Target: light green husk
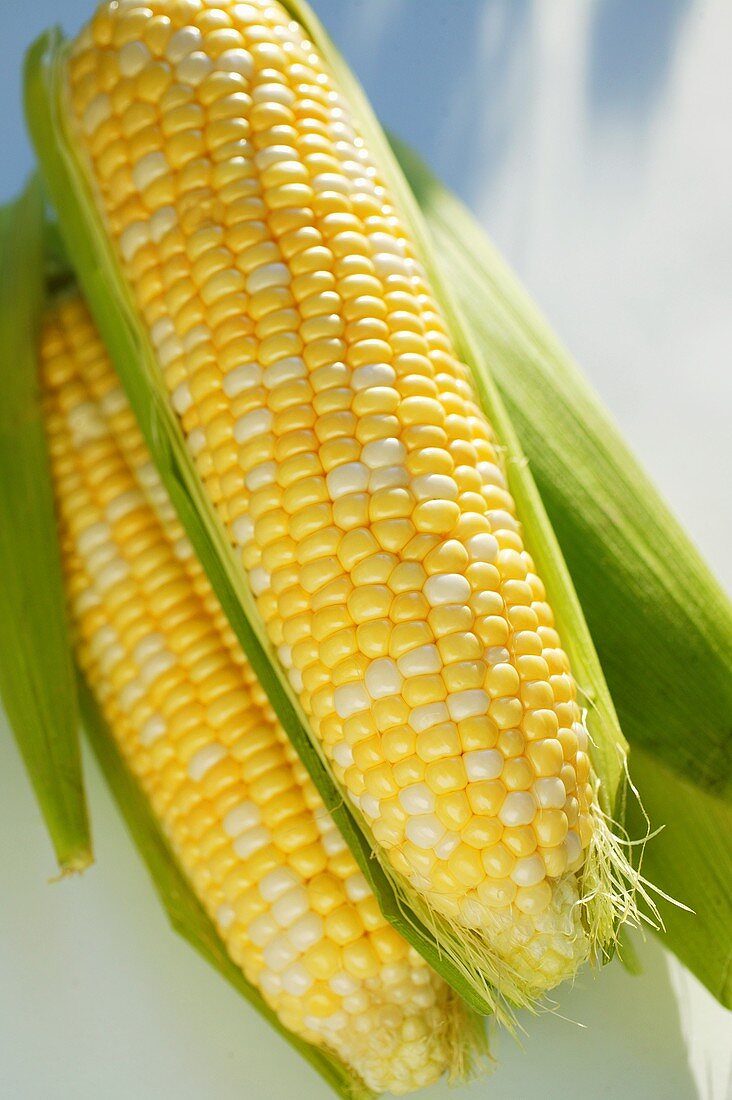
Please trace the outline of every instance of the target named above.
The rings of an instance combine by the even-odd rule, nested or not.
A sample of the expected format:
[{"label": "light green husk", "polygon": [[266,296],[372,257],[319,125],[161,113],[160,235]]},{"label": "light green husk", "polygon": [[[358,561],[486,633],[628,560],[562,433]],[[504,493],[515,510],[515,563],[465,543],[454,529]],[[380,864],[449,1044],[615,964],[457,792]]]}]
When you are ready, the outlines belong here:
[{"label": "light green husk", "polygon": [[61,874],[82,871],[93,860],[80,757],[75,686],[66,622],[64,595],[47,453],[38,399],[35,341],[43,298],[43,207],[39,182],[33,178],[19,198],[0,211],[0,432],[0,694],[52,841]]},{"label": "light green husk", "polygon": [[[536,995],[527,982],[511,971],[480,936],[435,913],[426,901],[392,870],[384,853],[373,847],[362,815],[345,803],[305,717],[266,636],[241,567],[199,481],[165,390],[149,337],[139,320],[94,201],[87,172],[65,127],[63,76],[65,48],[59,33],[49,33],[32,47],[25,72],[28,122],[72,263],[137,417],[163,481],[231,623],[288,734],[380,902],[384,914],[473,1008],[511,1022],[511,1005],[533,1005]],[[460,353],[471,366],[483,405],[504,449],[510,487],[524,523],[527,544],[542,575],[587,708],[594,768],[601,780],[601,808],[596,815],[595,837],[582,872],[581,901],[593,959],[611,955],[618,920],[637,921],[634,895],[639,880],[626,858],[623,843],[611,833],[611,817],[621,804],[626,748],[581,609],[541,501],[478,344],[439,277],[419,211],[385,138],[358,87],[307,6],[292,0],[285,5],[300,22],[331,66],[354,107],[369,145],[382,164],[442,303]]]},{"label": "light green husk", "polygon": [[[643,864],[644,873],[668,895],[683,901],[689,910],[659,900],[658,905],[663,923],[659,930],[662,943],[684,963],[725,1007],[732,1009],[732,806],[703,791],[702,787],[682,778],[644,748],[637,746],[632,749],[632,779],[642,793],[644,808],[655,825],[663,830],[647,844]],[[627,827],[635,833],[645,827],[637,806],[630,802]]]},{"label": "light green husk", "polygon": [[[664,829],[645,848],[644,872],[659,889],[689,906],[694,913],[659,902],[664,924],[663,941],[725,1005],[732,1007],[732,762],[732,608],[727,597],[624,442],[614,422],[471,214],[451,195],[407,147],[393,139],[394,148],[426,218],[443,270],[483,346],[490,351],[492,373],[511,415],[566,558],[631,748],[630,769],[653,827]],[[628,828],[632,836],[644,835],[647,826],[636,800],[628,800]]]}]

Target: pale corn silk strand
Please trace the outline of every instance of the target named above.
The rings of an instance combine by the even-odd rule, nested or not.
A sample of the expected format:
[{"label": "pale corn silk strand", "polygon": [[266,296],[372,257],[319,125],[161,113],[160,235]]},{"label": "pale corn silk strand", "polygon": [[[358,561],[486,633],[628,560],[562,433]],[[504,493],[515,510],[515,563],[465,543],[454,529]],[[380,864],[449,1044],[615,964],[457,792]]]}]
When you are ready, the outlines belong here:
[{"label": "pale corn silk strand", "polygon": [[236,962],[292,1032],[333,1051],[374,1090],[401,1093],[430,1084],[446,1072],[459,1071],[471,1041],[463,1007],[454,994],[382,917],[378,904],[274,715],[232,632],[169,502],[86,308],[76,296],[59,304],[45,319],[41,348],[46,421],[61,533],[69,607],[79,662],[129,767],[149,799],[180,862]]},{"label": "pale corn silk strand", "polygon": [[403,876],[431,908],[487,951],[487,974],[511,977],[532,997],[573,973],[589,951],[578,887],[598,811],[586,733],[573,679],[542,584],[526,549],[492,430],[478,405],[468,369],[455,356],[441,313],[383,178],[321,57],[280,4],[153,0],[146,6],[126,1],[103,5],[76,42],[67,65],[70,122],[136,306],[156,349],[163,378],[206,490],[240,558],[264,624],[337,780],[359,810],[397,878]]}]

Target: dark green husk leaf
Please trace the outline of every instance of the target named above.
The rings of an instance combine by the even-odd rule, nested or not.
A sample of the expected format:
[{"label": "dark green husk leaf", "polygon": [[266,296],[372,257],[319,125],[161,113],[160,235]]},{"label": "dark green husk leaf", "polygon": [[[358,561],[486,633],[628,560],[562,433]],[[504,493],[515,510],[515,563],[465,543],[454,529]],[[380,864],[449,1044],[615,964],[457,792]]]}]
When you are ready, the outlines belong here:
[{"label": "dark green husk leaf", "polygon": [[[644,812],[660,832],[649,840],[643,858],[643,872],[669,896],[682,901],[685,907],[657,900],[662,923],[658,930],[662,943],[684,963],[725,1007],[732,1009],[732,806],[706,792],[701,786],[683,778],[639,744],[631,751],[631,779],[642,795]],[[632,835],[642,835],[647,823],[636,802],[629,799],[627,826]]]},{"label": "dark green husk leaf", "polygon": [[371,1100],[376,1096],[337,1058],[301,1039],[286,1029],[255,987],[246,980],[241,970],[230,958],[223,942],[181,869],[142,791],[128,770],[111,733],[85,681],[79,676],[79,697],[83,722],[88,739],[133,841],[145,864],[156,891],[174,929],[196,949],[267,1021],[321,1076],[338,1096],[346,1100]]},{"label": "dark green husk leaf", "polygon": [[[732,816],[728,802],[732,764],[732,613],[728,599],[626,445],[612,419],[473,217],[437,180],[407,147],[393,139],[396,152],[427,218],[444,271],[491,358],[491,369],[514,421],[576,584],[631,749],[630,770],[653,828],[666,826],[645,848],[643,871],[663,892],[693,908],[694,915],[659,901],[665,926],[663,941],[723,1003],[732,1006]],[[634,837],[645,835],[648,826],[635,798],[628,799],[628,828]]]},{"label": "dark green husk leaf", "polygon": [[39,181],[33,178],[21,196],[0,213],[0,328],[2,400],[0,404],[0,555],[3,580],[0,590],[0,694],[39,804],[62,874],[83,870],[93,860],[80,757],[75,686],[65,612],[65,604],[49,468],[38,390],[36,342],[43,298],[43,204]]}]

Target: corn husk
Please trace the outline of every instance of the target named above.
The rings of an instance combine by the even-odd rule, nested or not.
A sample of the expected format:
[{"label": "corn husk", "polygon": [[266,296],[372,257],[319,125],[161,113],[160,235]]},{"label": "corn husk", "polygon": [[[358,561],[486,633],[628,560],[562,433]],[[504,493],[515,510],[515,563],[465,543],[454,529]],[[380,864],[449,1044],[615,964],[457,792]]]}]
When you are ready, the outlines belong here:
[{"label": "corn husk", "polygon": [[[614,422],[473,217],[403,144],[393,144],[425,215],[446,277],[456,289],[463,309],[490,355],[492,372],[513,419],[572,574],[620,718],[631,745],[631,773],[653,828],[664,828],[645,848],[644,872],[660,889],[693,909],[694,913],[659,902],[666,928],[662,941],[701,979],[722,1003],[732,1007],[732,737],[732,609],[727,597],[624,442]],[[634,836],[642,836],[648,827],[635,799],[630,799],[628,827]]]},{"label": "corn husk", "polygon": [[38,397],[35,343],[43,297],[43,207],[39,182],[33,179],[20,197],[0,212],[0,331],[2,400],[0,404],[0,557],[3,581],[0,587],[0,694],[46,824],[61,873],[81,871],[92,861],[91,839],[82,779],[74,677],[67,630],[63,585],[46,448]]},{"label": "corn husk", "polygon": [[[479,1012],[498,1011],[503,1019],[511,1019],[507,1004],[531,1004],[529,989],[498,960],[480,937],[436,914],[405,882],[396,878],[383,853],[374,851],[366,824],[357,810],[345,803],[318,745],[311,740],[306,719],[268,641],[244,576],[219,520],[206,498],[166,394],[149,336],[140,322],[97,209],[86,169],[65,126],[63,72],[66,46],[58,32],[50,32],[31,48],[26,71],[26,102],[29,125],[72,264],[137,417],[163,481],[231,623],[278,716],[380,902],[384,914],[442,976]],[[538,565],[587,708],[594,767],[601,780],[602,812],[598,812],[594,843],[584,871],[589,899],[582,909],[598,958],[610,957],[617,918],[633,919],[636,878],[608,821],[622,800],[626,747],[585,620],[562,555],[512,426],[490,374],[483,349],[442,280],[416,203],[365,98],[305,3],[290,0],[286,5],[330,64],[357,113],[368,142],[380,160],[406,218],[451,327],[457,348],[472,368],[481,400],[505,452],[509,484],[522,518],[527,545]]]}]

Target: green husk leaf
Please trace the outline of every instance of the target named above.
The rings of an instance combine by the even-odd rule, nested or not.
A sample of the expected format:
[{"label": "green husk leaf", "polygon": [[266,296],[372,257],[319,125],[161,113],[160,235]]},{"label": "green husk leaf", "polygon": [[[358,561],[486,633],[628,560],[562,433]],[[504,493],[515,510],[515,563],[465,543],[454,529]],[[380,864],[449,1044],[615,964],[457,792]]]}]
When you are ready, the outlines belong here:
[{"label": "green husk leaf", "polygon": [[[532,1004],[534,997],[527,983],[508,970],[479,935],[435,913],[427,902],[393,872],[384,853],[369,842],[367,826],[359,812],[344,802],[318,746],[311,741],[307,721],[266,636],[248,586],[223,529],[204,494],[160,378],[154,350],[137,316],[94,202],[86,172],[66,131],[61,74],[65,53],[60,36],[52,33],[33,46],[28,60],[26,89],[28,121],[73,265],[172,500],[239,639],[288,734],[376,894],[385,915],[447,981],[478,1011],[498,1011],[503,1019],[511,1019],[505,1004]],[[307,6],[293,0],[286,5],[328,60],[357,111],[370,146],[383,164],[440,297],[463,357],[471,364],[483,404],[505,451],[511,489],[524,521],[528,545],[542,574],[588,709],[594,766],[602,779],[602,812],[598,810],[594,840],[583,872],[585,920],[595,954],[610,956],[617,919],[634,919],[634,874],[608,821],[621,796],[626,748],[579,604],[540,499],[480,349],[438,275],[419,210],[382,133],[363,96]]]},{"label": "green husk leaf", "polygon": [[[707,987],[726,1008],[732,1008],[732,806],[703,791],[701,787],[681,777],[644,748],[637,746],[632,748],[631,777],[641,793],[646,813],[660,831],[647,845],[643,861],[644,872],[665,891],[684,902],[688,909],[659,900],[658,906],[663,924],[659,933],[662,941]],[[637,833],[643,830],[645,822],[637,804],[629,800],[628,828]]]},{"label": "green husk leaf", "polygon": [[80,757],[75,688],[47,453],[38,391],[36,342],[43,297],[43,204],[39,181],[33,178],[19,198],[0,212],[0,328],[2,400],[0,404],[0,554],[3,582],[0,586],[0,694],[41,810],[62,874],[81,871],[93,861]]},{"label": "green husk leaf", "polygon": [[62,240],[58,223],[47,216],[44,226],[43,258],[44,264],[44,278],[47,297],[61,292],[75,284],[75,277],[68,260]]},{"label": "green husk leaf", "polygon": [[371,1100],[376,1096],[353,1072],[334,1056],[300,1038],[284,1027],[256,988],[247,981],[242,971],[231,959],[222,940],[181,869],[141,789],[127,768],[123,758],[86,682],[79,676],[79,700],[86,734],[130,835],[147,869],[156,891],[174,929],[195,948],[212,967],[219,972],[320,1075],[337,1095],[345,1100]]},{"label": "green husk leaf", "polygon": [[45,33],[30,49],[26,65],[26,113],[51,202],[55,208],[66,250],[127,394],[164,485],[244,651],[268,695],[278,717],[380,903],[384,915],[465,1000],[478,1013],[492,1012],[496,999],[485,980],[448,955],[437,940],[434,929],[421,921],[393,886],[325,766],[322,757],[307,733],[307,722],[266,638],[245,580],[224,531],[207,500],[160,379],[154,349],[139,321],[89,192],[89,185],[64,130],[59,87],[65,40],[57,29]]},{"label": "green husk leaf", "polygon": [[[470,213],[435,178],[405,145],[393,143],[425,214],[447,278],[458,290],[462,306],[491,356],[491,368],[513,418],[570,568],[623,724],[631,745],[630,770],[653,828],[667,826],[644,848],[643,871],[660,890],[694,909],[695,915],[659,901],[665,927],[661,939],[725,1005],[732,999],[732,815],[723,800],[730,792],[732,697],[732,614],[728,599],[624,442],[613,421]],[[648,826],[635,798],[628,802],[628,828],[632,836],[645,835]]]}]

